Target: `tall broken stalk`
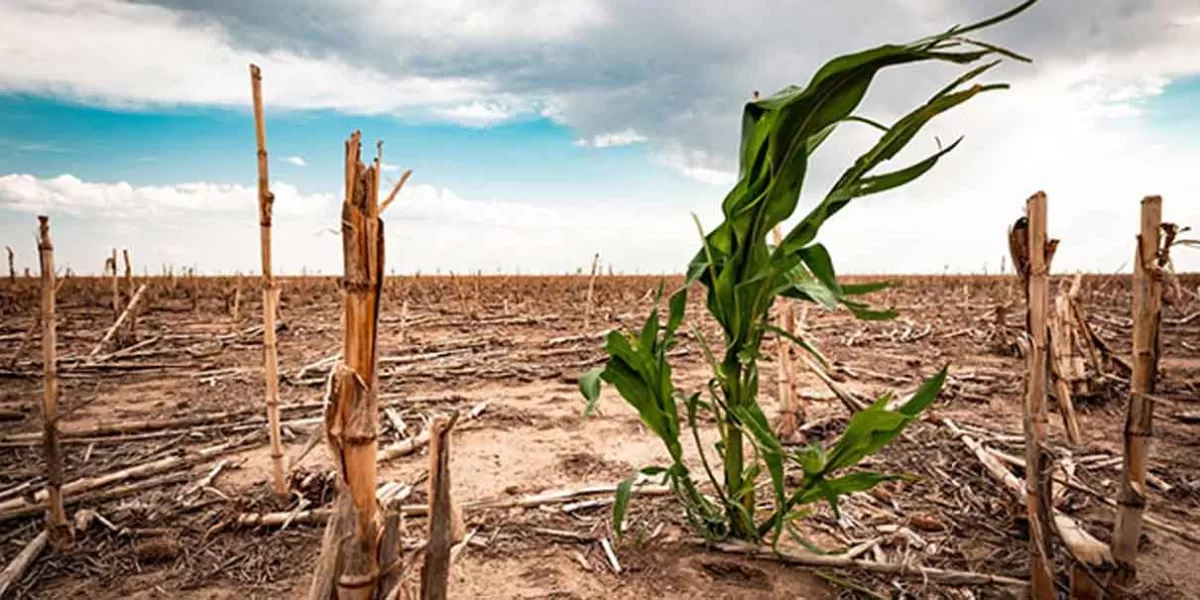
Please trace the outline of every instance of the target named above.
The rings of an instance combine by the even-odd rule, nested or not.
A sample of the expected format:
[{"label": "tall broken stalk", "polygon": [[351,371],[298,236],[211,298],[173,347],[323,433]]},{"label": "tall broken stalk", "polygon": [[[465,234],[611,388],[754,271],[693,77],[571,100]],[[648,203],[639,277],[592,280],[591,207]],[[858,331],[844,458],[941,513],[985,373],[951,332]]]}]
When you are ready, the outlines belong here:
[{"label": "tall broken stalk", "polygon": [[325,538],[331,542],[322,548],[322,564],[331,556],[336,556],[335,585],[339,598],[372,599],[379,579],[378,546],[379,533],[376,518],[376,452],[378,425],[378,361],[377,332],[384,270],[384,246],[383,223],[379,217],[379,179],[381,159],[377,157],[370,168],[361,163],[361,133],[356,131],[346,143],[345,192],[341,226],[344,253],[342,362],[333,374],[325,421],[327,442],[344,484],[338,488],[340,494],[349,494],[354,515],[344,526],[351,531],[329,533]]},{"label": "tall broken stalk", "polygon": [[56,303],[56,292],[53,247],[49,234],[48,216],[39,216],[38,248],[41,272],[42,294],[41,312],[44,383],[42,410],[43,414],[43,447],[46,461],[47,493],[47,508],[46,521],[51,545],[57,549],[63,550],[73,545],[73,532],[64,512],[62,491],[63,475],[62,459],[58,439],[58,400],[55,311]]},{"label": "tall broken stalk", "polygon": [[455,509],[451,496],[451,477],[449,467],[449,446],[450,432],[459,416],[456,412],[453,416],[438,416],[430,423],[430,456],[428,540],[425,552],[425,560],[421,572],[421,600],[446,600],[447,589],[452,546],[455,542]]},{"label": "tall broken stalk", "polygon": [[242,277],[240,273],[238,273],[236,279],[235,287],[231,305],[230,316],[231,320],[235,325],[240,322],[240,309],[242,290]]},{"label": "tall broken stalk", "polygon": [[16,276],[14,261],[14,252],[11,246],[5,246],[6,251],[7,255],[9,276],[10,281],[15,280]]},{"label": "tall broken stalk", "polygon": [[1159,335],[1162,307],[1162,283],[1160,275],[1163,264],[1159,246],[1159,234],[1162,218],[1162,201],[1158,195],[1142,199],[1140,232],[1137,239],[1133,276],[1133,359],[1129,398],[1124,429],[1124,458],[1112,544],[1113,553],[1118,565],[1117,584],[1123,586],[1131,584],[1136,576],[1136,559],[1146,501],[1146,482],[1149,442],[1152,435],[1153,404],[1148,395],[1154,394],[1160,346]]},{"label": "tall broken stalk", "polygon": [[108,343],[126,320],[136,313],[139,302],[146,288],[146,284],[142,284],[133,295],[127,307],[121,313],[113,324],[106,332],[99,341],[87,355],[89,360],[97,355],[104,345]]},{"label": "tall broken stalk", "polygon": [[269,188],[268,156],[266,148],[260,70],[256,65],[250,65],[253,104],[256,132],[258,178],[258,202],[260,222],[260,242],[262,273],[262,288],[264,323],[263,339],[267,413],[271,450],[273,483],[275,492],[280,495],[287,495],[280,428],[276,328],[276,302],[278,297],[271,266],[271,226],[274,197]]},{"label": "tall broken stalk", "polygon": [[[1023,419],[1026,447],[1026,500],[1030,534],[1029,539],[1031,579],[1031,597],[1037,600],[1056,598],[1053,574],[1053,559],[1050,548],[1050,459],[1044,444],[1047,425],[1047,380],[1048,364],[1047,353],[1049,294],[1049,270],[1056,243],[1047,240],[1047,200],[1045,194],[1039,191],[1027,200],[1027,254],[1021,256],[1015,248],[1019,241],[1009,237],[1014,251],[1014,264],[1025,279],[1027,294],[1027,327],[1030,345],[1026,391],[1023,407]],[[1012,231],[1021,231],[1019,226]]]},{"label": "tall broken stalk", "polygon": [[111,258],[105,262],[111,266],[110,274],[111,283],[113,316],[114,320],[120,316],[121,310],[121,300],[119,287],[118,270],[118,257],[117,250],[115,247],[111,249]]},{"label": "tall broken stalk", "polygon": [[600,254],[596,253],[593,258],[587,291],[585,301],[585,322],[584,326],[585,330],[590,330],[590,324],[593,312],[594,291],[595,281],[598,273]]},{"label": "tall broken stalk", "polygon": [[122,249],[122,255],[124,267],[124,276],[127,292],[131,298],[135,291],[131,261],[128,249]]},{"label": "tall broken stalk", "polygon": [[[136,290],[135,290],[132,267],[128,249],[122,249],[122,255],[124,266],[124,274],[125,284],[131,303]],[[129,315],[129,340],[136,340],[137,318],[136,311]]]}]

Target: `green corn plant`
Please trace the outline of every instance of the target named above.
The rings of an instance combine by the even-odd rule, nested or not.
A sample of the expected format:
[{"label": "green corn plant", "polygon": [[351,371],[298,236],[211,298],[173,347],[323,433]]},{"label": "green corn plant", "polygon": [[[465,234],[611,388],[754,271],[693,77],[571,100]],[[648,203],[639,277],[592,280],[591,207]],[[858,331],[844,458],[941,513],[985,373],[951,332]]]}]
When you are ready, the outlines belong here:
[{"label": "green corn plant", "polygon": [[[758,540],[770,535],[773,544],[815,501],[827,501],[836,512],[838,496],[868,489],[895,476],[855,469],[859,462],[889,443],[937,397],[946,376],[945,368],[927,380],[909,400],[893,410],[888,396],[852,416],[843,434],[832,445],[789,450],[774,436],[757,401],[761,345],[767,332],[786,338],[823,363],[823,356],[805,341],[769,324],[768,316],[775,299],[781,296],[848,311],[863,320],[894,318],[895,312],[874,310],[858,298],[888,284],[840,285],[828,249],[814,241],[823,224],[852,200],[903,186],[924,174],[961,142],[961,138],[909,166],[877,174],[877,167],[900,153],[928,121],[984,92],[1008,87],[1004,84],[969,83],[1006,57],[1027,62],[1023,56],[965,36],[1018,15],[1037,0],[1028,0],[1001,15],[902,45],[886,45],[833,59],[819,69],[806,87],[789,87],[768,98],[749,102],[744,110],[739,158],[739,179],[722,203],[724,221],[706,234],[697,220],[703,246],[689,265],[685,285],[670,296],[665,326],[660,323],[661,287],[654,308],[639,333],[610,332],[603,347],[609,357],[604,366],[584,375],[579,382],[590,415],[598,399],[602,382],[612,385],[667,448],[671,465],[648,467],[619,486],[614,505],[614,524],[619,534],[636,477],[663,477],[683,503],[690,524],[706,537]],[[930,61],[968,65],[989,57],[995,59],[971,68],[888,127],[854,114],[876,74],[887,67]],[[881,131],[878,141],[858,158],[776,247],[766,243],[768,232],[795,213],[810,157],[841,123],[865,124]],[[684,319],[688,288],[697,282],[705,288],[707,313],[721,326],[724,346],[716,354],[695,325],[690,328],[713,372],[705,393],[686,394],[674,386],[668,357]],[[719,432],[720,480],[714,472],[697,432],[701,415],[716,419]],[[702,493],[686,467],[682,438],[689,428],[712,493]],[[770,512],[760,519],[756,491],[763,473],[770,479]],[[788,467],[802,472],[801,483],[789,489],[784,476]]]}]

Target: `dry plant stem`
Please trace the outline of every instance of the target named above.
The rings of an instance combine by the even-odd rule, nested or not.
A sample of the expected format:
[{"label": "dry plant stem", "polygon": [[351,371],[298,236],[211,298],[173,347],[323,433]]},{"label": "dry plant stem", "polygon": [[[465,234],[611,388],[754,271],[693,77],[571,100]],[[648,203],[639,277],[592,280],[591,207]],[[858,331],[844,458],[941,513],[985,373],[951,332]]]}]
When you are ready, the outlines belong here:
[{"label": "dry plant stem", "polygon": [[724,542],[709,544],[697,539],[697,543],[718,551],[766,560],[775,560],[786,564],[811,567],[856,569],[876,573],[880,573],[951,585],[987,585],[1010,586],[1024,588],[1030,584],[1022,580],[996,575],[966,571],[957,571],[908,565],[903,563],[888,563],[868,561],[850,558],[840,555],[820,555],[788,550],[772,549],[766,547],[734,542]]},{"label": "dry plant stem", "polygon": [[[333,512],[325,511],[325,517],[331,516],[326,523],[319,561],[313,573],[307,598],[311,600],[332,600],[335,596],[335,581],[340,568],[341,556],[340,547],[344,539],[352,537],[353,519],[353,504],[344,489],[344,484],[338,483],[336,492]],[[272,513],[279,519],[261,519],[252,525],[280,525],[284,523],[307,523],[312,511],[290,511],[285,513]],[[244,515],[238,519],[238,525],[248,525],[241,520]]]},{"label": "dry plant stem", "polygon": [[[1071,584],[1074,598],[1090,597],[1087,592],[1098,587],[1092,579],[1092,574],[1109,570],[1114,562],[1107,546],[1092,536],[1074,519],[1054,509],[1052,514],[1055,527],[1071,555],[1087,567],[1073,570]],[[968,447],[992,477],[1010,490],[1017,499],[1025,498],[1025,484],[1012,473],[994,453],[990,451],[960,428],[951,419],[946,418],[939,421],[946,427]]]},{"label": "dry plant stem", "polygon": [[[504,508],[529,508],[561,503],[565,512],[569,501],[577,498],[601,495],[610,496],[617,490],[617,485],[598,485],[572,490],[555,490],[518,498],[506,498],[463,503],[460,508],[465,511]],[[236,525],[243,527],[270,526],[280,526],[286,523],[326,523],[332,511],[326,507],[298,512],[292,511],[265,513],[241,513],[236,520]],[[664,496],[673,493],[669,486],[643,486],[634,488],[633,493],[637,495],[654,496]],[[403,505],[397,509],[405,517],[428,517],[429,505]]]},{"label": "dry plant stem", "polygon": [[4,598],[9,589],[22,577],[32,563],[43,552],[48,540],[48,535],[47,531],[42,531],[25,546],[0,573],[0,598]]},{"label": "dry plant stem", "polygon": [[1081,288],[1082,274],[1077,274],[1071,285],[1067,298],[1072,318],[1078,335],[1082,337],[1080,342],[1087,354],[1086,358],[1094,373],[1101,374],[1105,371],[1100,352],[1095,343],[1095,335],[1091,329],[1079,299],[1079,293]]},{"label": "dry plant stem", "polygon": [[[122,255],[124,267],[124,276],[127,293],[132,300],[135,293],[134,283],[131,260],[128,249],[122,249]],[[129,316],[129,331],[131,339],[136,339],[137,316],[136,311]]]},{"label": "dry plant stem", "polygon": [[1052,556],[1050,548],[1050,487],[1049,478],[1050,460],[1044,446],[1047,417],[1046,411],[1047,389],[1047,322],[1049,291],[1049,245],[1047,237],[1047,203],[1045,194],[1039,191],[1027,201],[1029,267],[1027,285],[1028,294],[1027,323],[1031,344],[1028,360],[1029,368],[1023,412],[1023,420],[1026,443],[1026,464],[1032,467],[1026,469],[1026,501],[1030,532],[1031,596],[1036,600],[1055,599]]},{"label": "dry plant stem", "polygon": [[446,600],[451,546],[454,542],[454,531],[455,511],[450,494],[449,447],[450,432],[457,418],[457,414],[451,417],[437,416],[431,425],[428,541],[425,551],[425,560],[421,573],[421,600]]},{"label": "dry plant stem", "polygon": [[340,598],[373,598],[379,572],[377,561],[378,526],[376,520],[376,449],[378,426],[378,359],[377,334],[384,268],[384,230],[379,215],[379,157],[369,169],[361,161],[361,133],[355,132],[346,143],[345,168],[345,198],[342,215],[342,229],[344,260],[343,297],[343,334],[342,363],[337,366],[332,379],[331,402],[326,411],[325,430],[330,450],[353,504],[355,533],[341,546],[342,558],[337,584]]},{"label": "dry plant stem", "polygon": [[33,321],[27,329],[21,340],[20,344],[10,357],[7,365],[9,369],[15,368],[26,348],[34,336],[41,322],[40,315],[40,307],[38,312],[34,317]]},{"label": "dry plant stem", "polygon": [[231,308],[231,320],[235,325],[240,322],[240,308],[242,289],[242,276],[239,274],[236,281],[234,295]]},{"label": "dry plant stem", "polygon": [[585,317],[584,330],[590,329],[590,324],[593,313],[594,290],[596,277],[598,272],[598,267],[600,256],[597,252],[593,258],[587,291],[585,301]]},{"label": "dry plant stem", "polygon": [[1072,397],[1072,384],[1078,374],[1073,356],[1074,340],[1071,311],[1068,296],[1060,291],[1054,302],[1054,309],[1049,321],[1050,335],[1050,360],[1056,395],[1068,441],[1072,445],[1079,444],[1082,439]]},{"label": "dry plant stem", "polygon": [[121,326],[136,309],[138,303],[142,297],[147,286],[143,283],[138,289],[131,299],[128,306],[120,314],[116,320],[96,345],[88,354],[89,359],[96,356],[99,352],[112,338]]},{"label": "dry plant stem", "polygon": [[[5,246],[8,262],[9,277],[10,281],[15,281],[16,275],[14,260],[14,252],[11,246]],[[0,596],[2,596],[2,590],[0,590]]]},{"label": "dry plant stem", "polygon": [[[804,409],[799,403],[793,385],[794,374],[790,351],[791,342],[780,335],[777,339],[778,349],[779,372],[778,376],[780,411],[779,436],[782,439],[791,439],[805,419]],[[793,304],[787,298],[780,298],[776,300],[780,317],[779,327],[790,334],[795,335],[795,316]],[[777,225],[772,232],[774,244],[778,247],[782,242],[781,228]]]},{"label": "dry plant stem", "polygon": [[1124,429],[1124,462],[1117,501],[1119,505],[1115,521],[1112,548],[1118,564],[1117,583],[1122,586],[1132,583],[1136,576],[1136,557],[1146,503],[1146,482],[1149,441],[1152,435],[1153,403],[1145,395],[1154,393],[1159,350],[1159,329],[1162,307],[1162,284],[1159,274],[1159,233],[1162,217],[1162,202],[1159,196],[1151,196],[1142,200],[1141,221],[1134,264],[1133,285],[1133,371],[1130,382],[1130,394]]},{"label": "dry plant stem", "polygon": [[403,582],[403,553],[401,548],[402,540],[403,514],[399,502],[394,500],[386,504],[383,530],[380,542],[380,563],[381,573],[376,592],[377,597],[386,598],[390,591],[394,589]]},{"label": "dry plant stem", "polygon": [[267,417],[271,450],[273,483],[275,494],[287,495],[287,484],[284,473],[282,444],[280,430],[276,325],[276,304],[278,297],[272,270],[271,247],[271,228],[274,197],[269,188],[268,154],[266,149],[260,69],[255,65],[250,65],[257,151],[258,187],[258,202],[260,226],[260,247],[262,271],[262,288],[264,323],[263,338]]},{"label": "dry plant stem", "polygon": [[402,175],[395,185],[385,201],[380,206],[379,212],[383,213],[387,208],[395,199],[402,188],[411,175],[413,170],[407,169]]},{"label": "dry plant stem", "polygon": [[865,410],[868,404],[861,399],[852,392],[844,388],[835,381],[826,371],[821,365],[807,356],[801,355],[801,360],[809,370],[821,380],[839,400],[851,414]]},{"label": "dry plant stem", "polygon": [[58,416],[58,399],[55,310],[56,306],[56,293],[53,248],[49,233],[48,216],[39,216],[38,246],[41,272],[42,296],[41,314],[44,381],[42,410],[43,416],[43,446],[46,463],[47,479],[46,493],[47,529],[51,545],[59,550],[64,550],[73,545],[73,532],[64,512],[62,487],[63,481],[62,458],[59,447],[57,426]]},{"label": "dry plant stem", "polygon": [[131,261],[128,249],[122,249],[122,255],[124,267],[124,276],[127,292],[131,298],[135,291]]},{"label": "dry plant stem", "polygon": [[[60,487],[62,495],[69,500],[85,492],[102,488],[121,481],[147,477],[181,468],[190,467],[205,463],[234,450],[244,447],[255,434],[250,435],[239,439],[202,449],[194,453],[172,456],[92,477],[77,479]],[[34,514],[49,497],[44,489],[32,498],[37,504],[32,504],[23,496],[0,501],[0,522],[15,518]]]},{"label": "dry plant stem", "polygon": [[113,316],[114,320],[120,317],[121,311],[121,304],[118,274],[118,257],[117,250],[115,247],[111,249],[111,269],[110,273],[111,277],[112,302]]},{"label": "dry plant stem", "polygon": [[[248,408],[244,409],[198,414],[175,418],[152,420],[129,420],[117,422],[100,421],[92,425],[58,430],[63,439],[86,439],[92,442],[96,438],[180,429],[237,421],[243,425],[246,418],[258,413],[258,409]],[[40,434],[18,433],[0,437],[0,444],[25,444],[34,441],[40,441]],[[289,411],[303,411],[322,407],[321,402],[303,402],[284,405],[280,408]]]}]

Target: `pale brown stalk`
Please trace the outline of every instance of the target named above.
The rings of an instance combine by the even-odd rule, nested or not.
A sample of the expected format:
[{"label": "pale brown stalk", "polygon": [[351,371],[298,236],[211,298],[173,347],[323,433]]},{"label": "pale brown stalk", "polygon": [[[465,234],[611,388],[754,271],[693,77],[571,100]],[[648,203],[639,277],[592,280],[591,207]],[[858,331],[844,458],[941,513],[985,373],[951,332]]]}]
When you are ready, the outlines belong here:
[{"label": "pale brown stalk", "polygon": [[0,598],[6,597],[6,594],[24,574],[44,549],[48,540],[48,535],[47,531],[42,531],[25,546],[0,573]]},{"label": "pale brown stalk", "polygon": [[1050,349],[1049,358],[1057,400],[1069,444],[1080,444],[1081,434],[1072,397],[1074,383],[1083,377],[1082,358],[1074,355],[1075,336],[1068,294],[1060,290],[1059,295],[1055,298],[1053,312],[1049,315]]},{"label": "pale brown stalk", "polygon": [[421,573],[421,600],[446,600],[451,548],[455,541],[456,510],[451,497],[451,478],[449,468],[449,448],[450,432],[457,418],[457,414],[451,417],[437,416],[430,426],[431,430],[428,539],[425,551],[425,560]]},{"label": "pale brown stalk", "polygon": [[242,291],[242,277],[239,272],[236,279],[234,294],[232,301],[230,317],[232,322],[236,325],[240,320],[240,307]]},{"label": "pale brown stalk", "polygon": [[[804,408],[799,402],[793,385],[794,371],[791,355],[791,341],[777,335],[779,369],[778,374],[778,391],[780,406],[779,438],[787,440],[793,437],[806,418]],[[796,335],[794,307],[790,300],[781,297],[776,300],[779,313],[778,327],[790,334]],[[781,228],[777,226],[772,230],[773,242],[777,247],[782,243]]]},{"label": "pale brown stalk", "polygon": [[48,216],[38,216],[39,226],[38,246],[41,272],[42,292],[41,314],[44,382],[42,409],[43,417],[43,446],[46,463],[46,511],[47,529],[51,545],[58,550],[70,549],[74,541],[73,531],[64,511],[62,494],[63,474],[62,458],[58,440],[58,397],[55,312],[56,304],[56,291],[53,247],[49,233]]},{"label": "pale brown stalk", "polygon": [[1119,506],[1115,520],[1112,547],[1118,565],[1117,584],[1123,586],[1131,584],[1136,577],[1136,561],[1146,503],[1147,462],[1152,428],[1154,402],[1146,398],[1155,392],[1157,367],[1160,351],[1159,330],[1162,308],[1162,289],[1159,235],[1162,219],[1162,200],[1158,195],[1142,199],[1140,232],[1137,238],[1133,277],[1133,359],[1129,398],[1124,429],[1124,450],[1123,467],[1117,501]]},{"label": "pale brown stalk", "polygon": [[[384,246],[383,223],[379,217],[379,176],[381,160],[377,157],[370,168],[361,163],[361,134],[356,131],[346,143],[345,170],[345,195],[341,226],[344,254],[342,363],[337,365],[331,380],[331,402],[326,411],[325,426],[327,441],[344,485],[341,493],[349,495],[353,511],[353,527],[339,547],[338,572],[335,584],[339,597],[367,600],[373,597],[379,576],[378,553],[379,526],[377,521],[375,492],[378,425],[378,360],[377,333],[384,269]],[[334,548],[323,548],[323,564]]]},{"label": "pale brown stalk", "polygon": [[105,261],[111,267],[109,271],[111,283],[112,301],[111,299],[114,320],[120,316],[121,310],[121,302],[118,273],[118,257],[117,250],[115,247],[111,249],[111,258]]},{"label": "pale brown stalk", "polygon": [[280,428],[276,326],[276,305],[278,296],[272,270],[271,247],[271,228],[274,197],[269,188],[268,154],[266,147],[260,69],[255,65],[250,65],[257,151],[258,185],[258,203],[260,222],[260,246],[262,270],[262,288],[264,323],[263,339],[267,413],[272,462],[272,471],[274,490],[279,496],[287,494]]},{"label": "pale brown stalk", "polygon": [[1049,279],[1050,261],[1053,251],[1047,237],[1047,200],[1045,194],[1040,191],[1028,199],[1026,207],[1028,221],[1027,322],[1030,345],[1025,401],[1023,405],[1023,420],[1026,444],[1026,497],[1030,536],[1031,596],[1036,600],[1056,598],[1053,576],[1053,560],[1050,548],[1050,484],[1049,480],[1050,460],[1044,445],[1047,425],[1047,317],[1049,305]]},{"label": "pale brown stalk", "polygon": [[[125,285],[129,298],[132,299],[135,293],[133,274],[131,261],[128,249],[122,249],[122,255],[124,266],[124,273]],[[130,340],[136,340],[137,316],[136,311],[129,316],[129,336]]]},{"label": "pale brown stalk", "polygon": [[142,284],[133,295],[127,307],[118,315],[117,319],[91,351],[88,356],[89,359],[93,358],[103,347],[107,343],[112,339],[114,335],[131,314],[134,314],[146,288],[146,284]]},{"label": "pale brown stalk", "polygon": [[589,330],[593,312],[594,292],[595,282],[598,270],[600,256],[597,252],[593,258],[587,291],[585,301],[585,318],[584,329]]}]

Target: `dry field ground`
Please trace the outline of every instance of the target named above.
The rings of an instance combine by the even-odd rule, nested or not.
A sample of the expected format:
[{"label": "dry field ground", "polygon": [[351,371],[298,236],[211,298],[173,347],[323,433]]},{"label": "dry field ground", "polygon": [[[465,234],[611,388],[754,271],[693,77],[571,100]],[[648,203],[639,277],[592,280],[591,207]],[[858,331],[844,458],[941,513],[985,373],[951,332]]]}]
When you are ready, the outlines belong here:
[{"label": "dry field ground", "polygon": [[[1010,597],[1001,587],[952,587],[906,577],[792,567],[705,550],[692,543],[669,496],[635,496],[625,539],[614,540],[617,574],[599,540],[611,537],[607,491],[542,504],[529,501],[544,492],[614,484],[638,468],[664,460],[665,451],[614,393],[606,389],[599,414],[585,421],[575,378],[601,360],[601,332],[645,319],[657,278],[603,275],[597,279],[595,313],[585,326],[586,277],[422,277],[389,278],[380,332],[383,389],[380,446],[394,447],[419,434],[430,414],[458,409],[463,415],[451,439],[453,491],[470,537],[452,567],[450,593],[453,598],[509,598]],[[72,277],[60,289],[58,321],[64,461],[68,516],[78,523],[75,549],[58,555],[48,549],[16,585],[17,598],[302,598],[320,546],[321,527],[309,509],[327,504],[331,492],[326,451],[319,445],[293,471],[293,496],[280,500],[271,493],[263,398],[261,310],[255,281],[246,280],[236,321],[230,316],[236,282],[230,278],[152,278],[133,333],[102,349],[91,364],[83,361],[114,319],[107,279]],[[1026,578],[1025,508],[992,479],[941,418],[949,417],[989,448],[1022,457],[1020,410],[1024,365],[1010,344],[1023,319],[1023,298],[1012,277],[904,277],[903,286],[877,294],[874,303],[900,309],[896,321],[863,323],[844,313],[808,310],[802,325],[835,364],[834,376],[863,397],[910,390],[947,361],[953,378],[926,418],[872,461],[875,469],[914,476],[844,500],[841,520],[823,506],[804,522],[803,531],[826,552],[858,547],[864,559]],[[1139,568],[1145,598],[1200,598],[1200,425],[1187,422],[1200,408],[1200,277],[1183,279],[1185,291],[1164,313],[1162,364],[1151,463],[1150,512],[1162,526],[1147,527]],[[39,336],[10,364],[37,312],[37,281],[0,282],[0,563],[9,561],[43,525],[30,495],[44,483],[38,408],[42,386]],[[340,295],[333,278],[283,278],[279,355],[286,455],[296,457],[319,425],[325,376],[340,345]],[[1110,538],[1117,484],[1126,386],[1119,376],[1100,381],[1101,395],[1078,402],[1084,443],[1068,448],[1058,415],[1052,413],[1050,435],[1057,457],[1073,457],[1075,485],[1056,502],[1103,542]],[[1118,353],[1130,353],[1129,278],[1085,277],[1082,298],[1092,326]],[[808,406],[807,441],[833,438],[848,416],[821,381],[802,369],[796,387]],[[420,448],[381,463],[380,481],[410,485],[412,506],[424,504],[428,459]],[[681,345],[678,379],[690,390],[704,385],[707,374],[693,339]],[[288,525],[254,526],[240,514],[296,511]],[[775,415],[774,363],[764,372],[763,401],[768,415]],[[416,545],[424,534],[424,520],[414,515],[406,520],[405,543]],[[1006,328],[998,328],[994,315],[998,304],[1010,305]],[[700,294],[693,294],[688,318],[701,318]]]}]

